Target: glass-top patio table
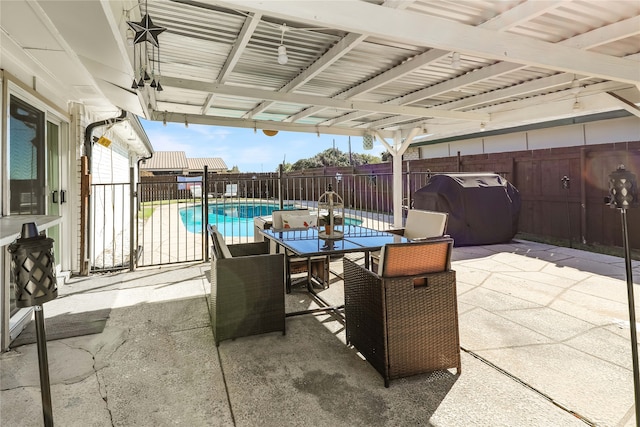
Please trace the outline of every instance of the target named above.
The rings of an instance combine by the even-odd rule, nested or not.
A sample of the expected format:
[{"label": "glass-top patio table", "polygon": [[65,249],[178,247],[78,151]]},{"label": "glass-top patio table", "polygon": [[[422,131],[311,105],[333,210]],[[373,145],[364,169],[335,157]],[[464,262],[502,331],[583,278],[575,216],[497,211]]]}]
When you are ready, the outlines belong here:
[{"label": "glass-top patio table", "polygon": [[[330,257],[347,253],[360,252],[364,253],[365,266],[369,268],[370,253],[379,250],[387,243],[408,243],[408,239],[400,235],[353,225],[346,225],[339,228],[338,234],[328,238],[319,228],[311,228],[300,230],[277,230],[269,229],[260,231],[266,238],[275,243],[275,247],[278,252],[282,248],[287,248],[284,252],[288,256],[307,258],[310,263],[311,257],[324,256],[328,257],[325,265],[329,265]],[[329,304],[316,293],[310,280],[307,283],[307,289],[323,308],[287,313],[288,316],[311,313],[319,311],[338,310],[344,306],[335,307]]]}]

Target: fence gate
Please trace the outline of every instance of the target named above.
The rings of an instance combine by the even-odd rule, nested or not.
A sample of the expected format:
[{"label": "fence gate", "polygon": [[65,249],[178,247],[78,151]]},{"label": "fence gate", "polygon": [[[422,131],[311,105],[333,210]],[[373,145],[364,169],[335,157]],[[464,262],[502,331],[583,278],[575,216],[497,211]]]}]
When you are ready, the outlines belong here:
[{"label": "fence gate", "polygon": [[131,193],[131,183],[111,183],[109,184],[93,184],[91,192],[91,215],[89,219],[90,240],[89,245],[90,272],[109,271],[129,268],[130,255],[131,215],[130,201]]},{"label": "fence gate", "polygon": [[138,184],[137,229],[137,266],[147,266],[204,260],[205,252],[203,246],[203,212],[206,207],[206,194],[203,190],[202,176],[180,177],[169,177]]}]

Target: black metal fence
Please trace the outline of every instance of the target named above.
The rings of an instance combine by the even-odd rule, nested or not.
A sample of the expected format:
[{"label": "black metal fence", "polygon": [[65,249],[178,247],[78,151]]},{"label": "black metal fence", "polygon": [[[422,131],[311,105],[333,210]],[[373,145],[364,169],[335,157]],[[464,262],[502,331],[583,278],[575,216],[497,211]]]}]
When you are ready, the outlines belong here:
[{"label": "black metal fence", "polygon": [[93,184],[91,195],[92,205],[91,212],[90,267],[91,271],[101,271],[128,268],[130,259],[130,233],[131,221],[130,198],[130,183],[113,183],[109,184]]},{"label": "black metal fence", "polygon": [[[344,202],[340,212],[349,224],[360,224],[378,230],[389,228],[393,223],[393,180],[390,172],[356,174],[337,171],[325,174],[213,174],[204,172],[200,175],[186,177],[168,176],[145,177],[137,186],[135,208],[132,213],[127,207],[130,195],[128,184],[105,184],[93,186],[93,232],[92,271],[112,270],[129,268],[130,252],[132,247],[135,266],[150,266],[203,260],[208,256],[206,224],[215,225],[229,243],[249,242],[254,240],[254,217],[269,216],[274,209],[291,208],[306,208],[317,211],[317,202],[321,195],[330,188],[338,194]],[[403,175],[403,205],[410,206],[409,195],[425,184],[430,174],[426,171]],[[130,227],[134,227],[134,243],[130,244]]]}]

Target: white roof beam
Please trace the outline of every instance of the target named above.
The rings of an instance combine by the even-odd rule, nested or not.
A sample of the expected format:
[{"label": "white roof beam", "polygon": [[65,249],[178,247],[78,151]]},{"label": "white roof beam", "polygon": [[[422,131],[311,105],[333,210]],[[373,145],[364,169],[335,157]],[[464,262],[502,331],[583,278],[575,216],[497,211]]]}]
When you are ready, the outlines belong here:
[{"label": "white roof beam", "polygon": [[332,99],[309,95],[276,92],[258,89],[226,86],[219,84],[208,84],[203,82],[167,77],[162,78],[167,86],[196,91],[204,91],[216,94],[248,98],[255,98],[279,102],[306,105],[313,105],[348,110],[358,110],[379,113],[409,115],[419,117],[457,118],[461,119],[483,121],[489,120],[488,115],[471,112],[461,112],[418,107],[387,105],[383,105],[375,103]]},{"label": "white roof beam", "polygon": [[[581,77],[568,73],[564,73],[528,82],[515,86],[482,94],[445,104],[446,108],[453,109],[471,108],[479,105],[493,102],[513,97],[521,97],[534,92],[570,84],[574,77]],[[525,67],[516,64],[501,62],[431,87],[426,88],[391,101],[395,104],[402,105],[408,104],[466,85]],[[561,44],[578,48],[592,48],[610,41],[640,32],[640,16],[605,26],[560,42]],[[529,11],[544,12],[551,8],[538,5],[534,8],[525,7],[530,2],[526,2],[514,9],[524,7]],[[635,57],[640,55],[626,56],[626,60],[639,60]],[[486,23],[495,25],[499,21],[493,20]],[[349,120],[358,119],[357,115],[353,114]],[[554,2],[555,8],[562,2]],[[398,121],[404,121],[401,116]],[[513,16],[519,16],[518,12]]]},{"label": "white roof beam", "polygon": [[[368,131],[364,129],[352,129],[328,127],[324,126],[295,124],[273,121],[249,120],[237,118],[227,118],[187,114],[174,114],[167,117],[167,121],[178,123],[184,123],[185,117],[189,124],[194,124],[218,126],[257,129],[267,129],[283,131],[310,133],[318,133],[335,135],[354,136],[362,136]],[[154,111],[149,120],[162,121],[164,117],[164,112]],[[383,136],[390,137],[392,133],[384,131],[379,131]]]},{"label": "white roof beam", "polygon": [[[399,65],[336,96],[339,99],[347,99],[372,90],[389,83],[431,63],[439,60],[450,52],[438,49],[431,49],[408,60]],[[562,4],[562,0],[553,2],[537,2],[533,4],[529,2],[519,5],[500,15],[506,17],[502,19],[493,19],[480,26],[499,31],[508,29],[520,22],[542,14]],[[320,107],[310,107],[287,119],[292,122],[308,117],[322,110]],[[401,2],[387,1],[384,5],[388,7],[406,9],[412,2]],[[510,71],[523,68],[521,65],[515,66]],[[473,76],[479,79],[479,74]],[[356,118],[356,114],[351,117]]]},{"label": "white roof beam", "polygon": [[[221,70],[216,80],[219,83],[225,83],[241,56],[261,20],[262,15],[258,13],[253,13],[244,22],[236,41]],[[212,93],[209,93],[206,100],[201,110],[202,114],[206,115],[213,103],[215,98]]]},{"label": "white roof beam", "polygon": [[[332,2],[331,7],[326,7],[326,2],[320,1],[287,2],[287,7],[283,8],[280,2],[257,2],[253,0],[236,0],[232,1],[204,0],[211,4],[287,18],[320,27],[329,27],[376,37],[386,38],[400,42],[453,51],[500,61],[508,61],[530,66],[578,74],[583,74],[604,79],[636,84],[640,79],[640,73],[635,62],[611,56],[587,51],[534,39],[516,34],[510,34],[467,25],[436,17],[424,17],[402,10],[385,8],[369,3],[358,1],[348,1]],[[352,19],[356,16],[366,16],[367,19]]]},{"label": "white roof beam", "polygon": [[[323,71],[350,51],[367,37],[360,34],[349,34],[341,39],[341,40],[329,49],[326,53],[287,84],[278,91],[280,92],[289,92],[301,86]],[[245,118],[250,118],[267,109],[273,103],[264,101],[249,112],[245,114]]]},{"label": "white roof beam", "polygon": [[638,117],[640,117],[640,108],[630,101],[624,98],[623,97],[612,92],[606,92],[614,101],[624,109]]}]

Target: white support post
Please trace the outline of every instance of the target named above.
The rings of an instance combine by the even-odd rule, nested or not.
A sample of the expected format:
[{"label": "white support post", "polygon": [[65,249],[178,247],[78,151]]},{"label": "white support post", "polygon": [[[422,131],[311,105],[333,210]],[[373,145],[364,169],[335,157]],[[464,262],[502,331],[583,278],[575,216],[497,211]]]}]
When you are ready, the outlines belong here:
[{"label": "white support post", "polygon": [[402,166],[402,156],[411,143],[413,139],[423,128],[416,127],[412,129],[404,140],[400,131],[397,131],[394,135],[394,142],[392,147],[379,133],[376,132],[377,136],[389,151],[393,159],[392,163],[393,177],[392,185],[393,191],[393,218],[394,216],[393,226],[400,229],[403,225],[402,220],[402,175],[403,171]]}]

